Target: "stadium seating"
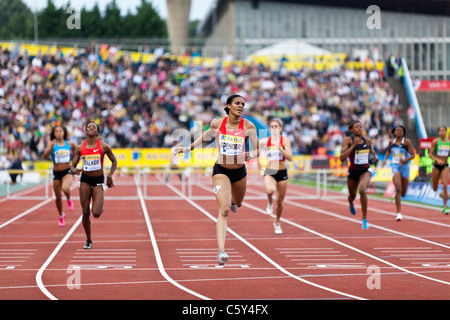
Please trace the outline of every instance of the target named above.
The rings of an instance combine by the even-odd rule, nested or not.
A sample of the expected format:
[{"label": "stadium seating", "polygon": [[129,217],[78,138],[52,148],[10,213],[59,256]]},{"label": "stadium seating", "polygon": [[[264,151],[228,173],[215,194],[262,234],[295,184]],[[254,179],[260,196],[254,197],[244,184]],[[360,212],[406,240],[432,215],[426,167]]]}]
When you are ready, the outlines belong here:
[{"label": "stadium seating", "polygon": [[96,54],[93,46],[84,49],[22,46],[0,43],[0,153],[10,154],[22,150],[27,160],[39,159],[44,149],[50,128],[58,123],[64,124],[71,134],[71,140],[78,144],[84,137],[84,127],[87,119],[96,119],[101,127],[101,133],[106,142],[114,148],[155,147],[171,147],[171,133],[178,128],[187,128],[194,134],[194,121],[201,121],[205,130],[214,117],[222,116],[226,98],[233,93],[241,93],[246,99],[246,115],[266,122],[272,117],[279,117],[285,121],[284,132],[291,139],[295,154],[315,154],[324,148],[331,155],[339,154],[342,140],[347,131],[346,126],[353,119],[359,118],[370,137],[374,139],[376,150],[383,153],[388,144],[390,127],[402,124],[398,111],[398,99],[385,78],[382,63],[369,61],[361,62],[350,62],[330,57],[316,58],[312,63],[291,57],[282,62],[273,60],[265,64],[260,61],[237,61],[231,59],[163,56],[156,58],[152,54],[136,53],[125,53],[102,46],[101,52]]}]

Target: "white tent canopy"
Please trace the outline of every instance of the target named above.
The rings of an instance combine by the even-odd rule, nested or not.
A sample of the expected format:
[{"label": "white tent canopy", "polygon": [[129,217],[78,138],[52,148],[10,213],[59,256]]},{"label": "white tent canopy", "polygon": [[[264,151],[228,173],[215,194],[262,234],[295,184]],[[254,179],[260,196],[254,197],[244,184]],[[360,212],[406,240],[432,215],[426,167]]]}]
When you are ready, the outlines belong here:
[{"label": "white tent canopy", "polygon": [[288,39],[290,40],[285,40],[268,47],[258,50],[252,53],[251,56],[271,56],[275,55],[280,56],[287,55],[306,56],[325,55],[333,53],[331,52],[309,44],[300,40],[296,39]]}]

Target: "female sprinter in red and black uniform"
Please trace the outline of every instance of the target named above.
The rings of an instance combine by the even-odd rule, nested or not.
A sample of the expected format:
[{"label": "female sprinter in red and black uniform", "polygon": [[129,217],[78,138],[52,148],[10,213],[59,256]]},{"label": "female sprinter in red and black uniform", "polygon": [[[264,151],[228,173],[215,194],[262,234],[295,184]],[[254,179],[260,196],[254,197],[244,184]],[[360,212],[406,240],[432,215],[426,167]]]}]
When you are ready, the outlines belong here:
[{"label": "female sprinter in red and black uniform", "polygon": [[271,136],[260,141],[260,148],[263,149],[267,148],[267,164],[264,173],[264,178],[265,188],[268,199],[268,203],[266,209],[266,214],[273,215],[273,196],[276,191],[277,194],[276,198],[277,200],[276,212],[274,224],[275,234],[282,234],[282,230],[280,224],[280,220],[283,209],[283,204],[287,189],[288,181],[288,175],[286,163],[286,160],[292,161],[292,156],[291,143],[289,139],[282,135],[283,124],[281,119],[275,118],[269,122]]},{"label": "female sprinter in red and black uniform", "polygon": [[353,135],[349,137],[346,137],[343,141],[340,159],[343,163],[348,158],[350,162],[347,178],[347,182],[349,193],[348,199],[350,207],[350,212],[354,215],[357,213],[353,202],[356,197],[356,193],[359,186],[360,199],[363,219],[362,224],[362,229],[368,229],[367,212],[367,189],[369,185],[372,174],[369,161],[371,155],[373,155],[373,161],[377,162],[378,158],[372,146],[369,138],[362,135],[363,131],[362,125],[360,121],[354,121],[349,125],[348,129]]},{"label": "female sprinter in red and black uniform", "polygon": [[[117,165],[117,161],[110,147],[105,143],[97,138],[99,134],[99,126],[94,122],[89,122],[86,127],[86,135],[87,139],[80,145],[76,147],[70,171],[77,175],[81,173],[80,184],[80,201],[83,215],[82,222],[87,238],[87,242],[83,249],[90,249],[92,245],[90,219],[90,203],[92,198],[92,213],[95,218],[99,218],[103,212],[104,194],[104,187],[105,179],[103,169],[103,161],[105,153],[112,162],[109,173],[107,176],[106,183],[109,188],[113,187],[113,175]],[[76,167],[81,158],[83,165],[83,169],[77,169]]]},{"label": "female sprinter in red and black uniform", "polygon": [[[229,256],[225,252],[225,241],[227,229],[227,222],[229,211],[237,212],[237,207],[241,206],[246,192],[247,176],[245,161],[259,156],[259,142],[257,136],[256,128],[253,123],[245,119],[241,118],[245,106],[245,102],[243,97],[239,95],[232,95],[227,100],[227,106],[225,110],[228,115],[228,117],[213,120],[209,129],[205,132],[187,148],[178,147],[174,149],[174,154],[184,153],[189,152],[199,145],[206,141],[211,141],[212,137],[216,137],[218,143],[219,155],[218,159],[213,168],[213,179],[214,191],[219,208],[219,212],[216,227],[216,233],[219,253],[218,258],[219,265],[223,265],[229,260]],[[245,152],[246,141],[249,137],[253,150],[249,153]]]}]

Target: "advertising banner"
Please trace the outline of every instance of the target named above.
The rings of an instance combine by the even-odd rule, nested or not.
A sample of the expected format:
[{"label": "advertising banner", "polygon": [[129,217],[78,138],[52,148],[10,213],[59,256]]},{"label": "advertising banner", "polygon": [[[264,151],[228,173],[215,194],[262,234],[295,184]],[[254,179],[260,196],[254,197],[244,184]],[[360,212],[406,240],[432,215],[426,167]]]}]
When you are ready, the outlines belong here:
[{"label": "advertising banner", "polygon": [[[170,165],[171,161],[171,156],[170,148],[150,148],[146,149],[113,149],[113,153],[114,153],[118,162],[118,167],[137,168],[151,167],[156,168],[166,167]],[[182,168],[190,166],[201,167],[212,167],[217,159],[217,149],[213,148],[205,148],[201,149],[196,149],[192,152],[178,155],[178,166]],[[298,155],[293,157],[292,161],[287,162],[288,170],[298,171],[299,170],[310,170],[312,167],[312,156],[306,156]],[[267,161],[266,157],[260,157],[261,165],[265,166]],[[110,160],[105,156],[105,166],[110,166]],[[256,160],[251,160],[252,167],[257,168]]]},{"label": "advertising banner", "polygon": [[415,81],[414,86],[416,89],[416,91],[450,91],[450,81],[448,80],[419,80]]},{"label": "advertising banner", "polygon": [[442,185],[439,185],[437,191],[433,191],[432,187],[431,187],[430,183],[422,182],[411,182],[409,185],[408,190],[404,198],[401,199],[417,202],[426,204],[439,206],[443,206],[443,199],[438,194],[443,191]]}]

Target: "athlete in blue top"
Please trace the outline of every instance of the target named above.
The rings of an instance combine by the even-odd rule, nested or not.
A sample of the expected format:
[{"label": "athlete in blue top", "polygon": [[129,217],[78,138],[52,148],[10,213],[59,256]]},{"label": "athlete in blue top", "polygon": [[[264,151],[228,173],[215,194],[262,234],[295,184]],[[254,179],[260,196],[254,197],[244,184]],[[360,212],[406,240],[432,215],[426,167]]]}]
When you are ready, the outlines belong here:
[{"label": "athlete in blue top", "polygon": [[53,128],[50,134],[50,140],[42,157],[46,159],[51,156],[53,163],[53,187],[56,199],[55,201],[59,216],[59,226],[65,226],[65,220],[64,222],[65,215],[62,208],[62,192],[66,195],[69,210],[73,211],[73,202],[70,196],[70,187],[72,183],[73,177],[70,171],[71,151],[73,151],[76,147],[74,143],[67,140],[68,136],[68,130],[63,126],[58,125]]},{"label": "athlete in blue top", "polygon": [[395,197],[397,214],[396,221],[402,221],[401,206],[401,197],[405,197],[408,186],[410,177],[410,162],[415,156],[415,152],[409,139],[405,138],[406,134],[406,130],[404,126],[398,126],[392,130],[395,139],[390,140],[386,153],[382,168],[386,163],[388,158],[392,153],[392,178],[395,188]]}]

